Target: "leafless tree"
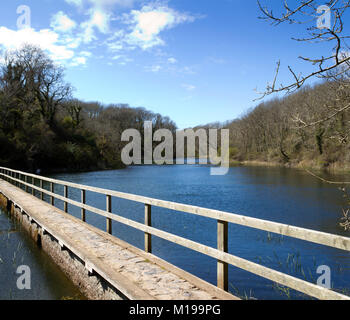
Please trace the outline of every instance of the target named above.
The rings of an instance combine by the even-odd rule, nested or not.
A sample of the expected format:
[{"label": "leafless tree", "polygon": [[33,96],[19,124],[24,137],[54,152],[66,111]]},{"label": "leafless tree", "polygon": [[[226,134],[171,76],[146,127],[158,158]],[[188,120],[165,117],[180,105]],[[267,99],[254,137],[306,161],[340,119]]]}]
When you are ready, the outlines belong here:
[{"label": "leafless tree", "polygon": [[[277,26],[284,23],[301,25],[305,25],[305,35],[291,38],[296,41],[314,44],[319,43],[329,43],[331,47],[329,54],[313,57],[299,56],[301,60],[313,65],[315,70],[307,74],[295,71],[289,64],[288,69],[291,76],[290,84],[278,83],[278,79],[282,62],[278,61],[276,71],[272,83],[267,84],[265,91],[260,94],[260,99],[272,94],[281,92],[290,93],[301,88],[309,79],[316,78],[335,80],[342,80],[342,86],[338,89],[339,93],[343,87],[349,87],[349,72],[350,62],[349,47],[345,41],[350,37],[344,33],[344,16],[350,5],[350,1],[346,0],[332,0],[325,3],[314,0],[308,0],[298,1],[294,7],[289,6],[288,1],[281,1],[281,12],[276,14],[265,6],[258,0],[258,5],[262,14],[260,18],[269,21],[272,25]],[[350,102],[338,108],[334,108],[334,106],[329,106],[329,112],[324,118],[320,118],[310,123],[306,123],[300,115],[295,115],[293,119],[298,127],[305,127],[317,125],[334,117],[350,108]],[[321,25],[316,22],[328,16],[330,19]]]},{"label": "leafless tree", "polygon": [[[300,56],[299,59],[313,66],[313,71],[306,74],[297,71],[288,64],[291,80],[288,84],[279,83],[279,75],[282,61],[277,61],[277,68],[272,83],[268,84],[264,92],[260,93],[261,99],[272,94],[284,92],[288,95],[304,86],[309,79],[318,78],[331,82],[329,87],[334,84],[331,100],[324,96],[321,101],[313,95],[314,100],[320,101],[316,102],[306,98],[302,106],[291,118],[295,125],[295,129],[302,134],[305,129],[315,128],[315,134],[320,155],[323,153],[323,140],[327,131],[334,133],[329,139],[337,139],[339,144],[346,143],[349,135],[348,128],[344,133],[343,114],[350,109],[350,49],[347,43],[349,36],[344,31],[344,18],[350,6],[350,0],[330,0],[325,3],[315,0],[308,0],[294,1],[293,6],[289,5],[288,0],[281,1],[281,11],[276,14],[258,0],[258,5],[262,14],[260,18],[268,21],[275,26],[283,24],[305,25],[305,34],[291,38],[296,41],[311,44],[327,44],[330,49],[327,54],[314,57]],[[348,215],[349,211],[343,210],[343,218],[340,224],[345,230],[349,230],[350,222]],[[311,175],[327,183],[345,185],[349,182],[338,182],[326,180],[305,169]],[[311,109],[316,105],[323,113]]]},{"label": "leafless tree", "polygon": [[[51,126],[53,125],[55,116],[59,107],[62,107],[64,101],[70,98],[72,89],[71,86],[64,81],[64,72],[63,68],[55,64],[47,55],[43,50],[38,47],[30,45],[26,45],[17,50],[8,52],[6,56],[2,74],[7,76],[5,84],[12,90],[8,91],[18,97],[18,91],[23,91],[21,102],[25,104],[28,108],[38,108],[45,121]],[[13,76],[15,71],[15,77]]]},{"label": "leafless tree", "polygon": [[[294,7],[290,7],[287,1],[281,1],[283,11],[279,14],[275,14],[265,6],[258,0],[258,4],[262,15],[260,18],[271,22],[271,24],[277,26],[283,23],[296,24],[302,24],[306,25],[306,36],[291,38],[297,42],[318,43],[325,42],[333,44],[331,51],[327,56],[322,55],[318,57],[311,57],[299,56],[300,59],[315,66],[315,70],[308,74],[298,73],[290,66],[288,66],[292,79],[290,83],[286,85],[282,84],[278,86],[277,82],[281,65],[280,61],[277,62],[276,74],[272,83],[267,85],[265,92],[262,93],[262,97],[279,92],[285,92],[289,93],[298,89],[304,85],[306,81],[314,77],[327,77],[329,72],[337,70],[336,74],[343,75],[349,70],[350,63],[349,49],[346,40],[350,37],[344,34],[344,25],[343,18],[347,9],[350,7],[350,1],[346,0],[332,0],[325,3],[315,0],[307,0],[297,1],[298,4]],[[322,14],[331,16],[330,24],[317,25],[317,20],[323,18]],[[329,7],[329,12],[326,11]]]}]

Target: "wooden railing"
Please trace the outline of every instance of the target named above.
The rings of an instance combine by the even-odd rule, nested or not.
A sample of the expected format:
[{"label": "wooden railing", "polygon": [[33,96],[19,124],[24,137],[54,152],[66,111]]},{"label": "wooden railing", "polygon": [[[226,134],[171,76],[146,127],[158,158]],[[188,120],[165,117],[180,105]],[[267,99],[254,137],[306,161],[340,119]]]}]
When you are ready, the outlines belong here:
[{"label": "wooden railing", "polygon": [[[68,204],[81,208],[81,219],[85,222],[86,211],[92,212],[106,218],[106,231],[112,234],[112,220],[144,232],[145,236],[145,252],[152,253],[152,235],[201,253],[217,260],[217,286],[224,290],[228,291],[228,268],[229,264],[305,294],[320,299],[343,299],[350,300],[350,297],[320,286],[263,266],[228,253],[228,223],[236,224],[298,239],[343,250],[350,251],[350,238],[264,220],[235,214],[216,210],[161,200],[99,188],[53,179],[6,168],[0,167],[0,177],[19,187],[23,187],[27,193],[30,189],[34,196],[36,191],[40,193],[40,199],[44,200],[44,193],[50,197],[50,204],[54,205],[55,199],[62,200],[64,204],[64,211],[68,213]],[[152,227],[151,210],[153,206],[188,213],[217,220],[217,248],[210,247],[202,244]],[[145,210],[145,223],[143,224],[112,213],[112,197],[124,199],[144,204]],[[106,195],[106,210],[99,209],[86,204],[86,191]],[[69,199],[69,188],[81,190],[81,202]],[[55,185],[61,185],[64,189],[64,197],[55,193]],[[43,182],[49,183],[50,189],[46,190],[43,186]],[[39,186],[35,185],[36,181]]]}]

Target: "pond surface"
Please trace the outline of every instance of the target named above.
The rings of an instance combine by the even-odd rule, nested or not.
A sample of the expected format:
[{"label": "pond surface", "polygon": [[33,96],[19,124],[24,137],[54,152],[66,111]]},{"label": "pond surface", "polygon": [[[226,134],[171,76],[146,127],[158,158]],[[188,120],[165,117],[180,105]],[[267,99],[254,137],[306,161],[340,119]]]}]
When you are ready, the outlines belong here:
[{"label": "pond surface", "polygon": [[12,220],[9,215],[0,209],[0,300],[57,300],[86,299],[51,259],[48,255],[41,250],[16,221]]},{"label": "pond surface", "polygon": [[[349,236],[350,231],[346,232],[339,225],[342,214],[342,208],[346,208],[346,200],[336,186],[327,184],[311,176],[302,170],[268,167],[232,167],[226,176],[211,176],[209,166],[197,165],[152,166],[136,166],[121,170],[68,174],[57,174],[51,176],[57,179],[165,200],[220,210],[340,235]],[[331,284],[333,289],[350,295],[350,256],[348,252],[241,226],[229,224],[229,253],[314,283],[322,275],[317,273],[319,266],[328,266],[331,271]],[[5,260],[10,261],[18,245],[31,255],[27,256],[16,255],[16,259],[29,259],[26,264],[32,263],[38,271],[37,276],[45,285],[33,293],[19,292],[14,289],[10,291],[7,285],[0,293],[0,297],[13,296],[19,298],[35,297],[48,299],[77,295],[74,289],[66,284],[64,277],[43,257],[41,252],[19,232],[9,233],[5,230],[18,228],[2,214],[0,224],[5,232],[3,236],[9,243],[11,250],[5,250]],[[156,207],[152,207],[152,222],[154,227],[216,248],[216,221],[206,218]],[[211,283],[216,284],[216,260],[153,236],[153,253],[181,268]],[[272,282],[237,268],[229,266],[229,291],[243,298],[272,299],[309,299],[304,295],[277,285]],[[144,223],[144,205],[126,200],[113,198],[112,205],[113,213]],[[136,230],[113,221],[113,235],[139,248],[144,249],[144,234]],[[105,196],[86,192],[87,204],[103,209],[107,208]],[[87,222],[105,231],[106,219],[90,212],[86,212]],[[10,262],[4,271],[0,275],[0,282],[6,280],[4,274],[16,276]],[[80,201],[80,190],[69,189],[69,198]],[[80,219],[80,209],[69,205],[69,212]],[[350,176],[342,176],[327,177],[338,181],[342,179],[350,180]],[[56,186],[54,190],[63,196],[63,187]],[[63,202],[56,200],[56,206],[63,209]],[[3,254],[0,246],[0,257],[4,260]],[[0,263],[0,269],[5,267]]]},{"label": "pond surface", "polygon": [[[347,205],[343,195],[336,186],[327,184],[314,178],[304,171],[283,168],[263,167],[232,167],[226,176],[210,176],[210,167],[203,165],[177,165],[173,166],[136,166],[123,170],[53,175],[57,179],[165,200],[215,209],[346,236],[350,235],[339,226],[342,210]],[[243,258],[315,283],[320,275],[316,272],[319,266],[325,265],[330,268],[332,288],[347,294],[350,289],[350,256],[348,252],[231,224],[229,224],[229,252]],[[206,218],[160,208],[152,207],[152,222],[155,227],[216,248],[216,221]],[[153,241],[153,253],[158,256],[214,284],[216,283],[216,260],[155,237]],[[305,299],[305,295],[281,287],[269,281],[245,271],[229,266],[230,291],[244,298],[251,297],[262,299]],[[129,201],[113,198],[113,213],[144,223],[144,205]],[[113,221],[113,234],[118,237],[142,249],[144,248],[144,237],[143,233]],[[106,201],[104,196],[87,192],[87,203],[105,209]],[[87,222],[105,230],[106,223],[104,218],[88,212]],[[70,190],[70,197],[80,201],[80,190]],[[69,212],[80,218],[80,209],[69,206]],[[330,178],[338,180],[350,177],[339,176]],[[63,195],[63,188],[56,187],[58,191]],[[63,209],[63,204],[58,200],[57,205]]]}]

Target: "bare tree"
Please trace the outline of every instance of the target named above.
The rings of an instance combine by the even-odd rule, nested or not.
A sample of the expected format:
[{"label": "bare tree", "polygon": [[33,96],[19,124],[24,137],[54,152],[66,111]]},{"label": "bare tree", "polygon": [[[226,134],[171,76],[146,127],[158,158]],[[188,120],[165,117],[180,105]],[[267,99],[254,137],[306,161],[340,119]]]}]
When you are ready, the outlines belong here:
[{"label": "bare tree", "polygon": [[[12,93],[18,97],[18,91],[23,90],[22,101],[28,108],[38,108],[45,121],[51,126],[53,125],[55,116],[59,107],[62,107],[64,102],[71,96],[71,86],[64,81],[64,72],[63,68],[55,64],[47,55],[44,51],[37,47],[30,45],[25,45],[19,50],[8,52],[6,57],[3,72],[6,76],[7,86],[12,88]],[[14,71],[16,71],[16,76],[13,78]]]},{"label": "bare tree", "polygon": [[[333,135],[330,139],[336,139],[339,144],[346,144],[350,133],[344,124],[344,113],[350,109],[350,49],[346,41],[350,36],[344,33],[344,17],[350,6],[350,0],[330,0],[325,3],[315,0],[300,0],[293,7],[289,5],[287,0],[281,2],[281,13],[275,14],[258,0],[258,5],[262,14],[260,18],[269,21],[273,25],[277,26],[284,23],[302,25],[306,25],[305,35],[291,38],[295,41],[314,44],[323,43],[330,45],[329,54],[313,57],[299,56],[301,60],[312,65],[314,70],[307,74],[295,71],[289,64],[288,69],[291,76],[291,82],[287,84],[279,83],[278,79],[281,66],[281,62],[277,61],[277,67],[272,83],[267,85],[265,91],[259,95],[261,99],[274,93],[284,92],[288,94],[301,88],[309,80],[313,78],[323,79],[330,82],[333,87],[332,93],[334,96],[330,100],[326,98],[318,102],[322,109],[327,111],[321,115],[316,110],[311,110],[307,98],[303,108],[290,117],[299,133],[311,127],[316,128],[316,137],[319,153],[323,154],[323,141],[327,126],[334,125],[335,121],[329,124],[330,120],[339,118],[337,130],[332,129]],[[343,211],[343,216],[340,226],[346,230],[350,229],[349,209]],[[311,175],[329,184],[348,185],[350,182],[337,182],[324,179],[306,169],[305,170]],[[342,188],[346,195],[346,189]],[[309,111],[314,112],[311,116]]]},{"label": "bare tree", "polygon": [[[283,23],[296,24],[306,24],[306,35],[301,37],[291,38],[297,42],[318,43],[325,42],[333,44],[332,50],[327,56],[311,57],[299,56],[300,59],[315,66],[315,70],[308,74],[298,73],[290,66],[288,66],[292,79],[290,84],[285,85],[283,84],[277,85],[278,77],[281,65],[280,61],[277,62],[276,74],[272,83],[267,85],[266,91],[262,93],[262,97],[275,93],[284,91],[288,93],[300,88],[309,79],[315,77],[327,77],[329,72],[337,70],[336,74],[340,74],[344,75],[349,69],[350,56],[348,54],[349,48],[345,41],[350,37],[344,34],[344,30],[343,17],[346,11],[350,6],[350,1],[346,0],[333,0],[329,1],[325,4],[315,0],[305,0],[301,1],[293,8],[288,5],[287,1],[282,1],[282,13],[276,15],[258,0],[258,4],[263,16],[259,18],[269,21],[274,25],[277,26]],[[331,19],[320,25],[316,22],[326,18],[327,14]]]},{"label": "bare tree", "polygon": [[[278,83],[279,74],[281,66],[281,62],[277,61],[277,67],[274,78],[271,84],[267,84],[265,91],[260,94],[260,99],[272,94],[277,93],[284,92],[288,94],[300,89],[309,79],[317,78],[326,80],[335,84],[334,89],[335,99],[331,99],[331,104],[327,104],[327,99],[320,102],[323,110],[327,110],[327,112],[321,115],[316,111],[312,117],[306,115],[310,115],[307,104],[297,113],[290,116],[295,125],[295,129],[304,129],[310,127],[317,127],[321,126],[326,122],[340,115],[350,109],[350,49],[346,42],[349,36],[344,33],[344,17],[347,10],[350,6],[350,0],[332,0],[325,3],[315,0],[302,0],[292,7],[285,1],[281,1],[281,12],[276,14],[265,6],[258,0],[258,5],[262,14],[260,18],[270,22],[274,27],[284,23],[300,25],[305,25],[305,35],[292,38],[295,41],[314,44],[321,43],[325,43],[330,44],[330,50],[328,54],[315,57],[300,56],[299,59],[314,66],[314,71],[307,74],[295,71],[289,64],[288,69],[291,76],[290,84]],[[346,139],[349,134],[343,132],[338,136],[333,138],[342,140]]]}]

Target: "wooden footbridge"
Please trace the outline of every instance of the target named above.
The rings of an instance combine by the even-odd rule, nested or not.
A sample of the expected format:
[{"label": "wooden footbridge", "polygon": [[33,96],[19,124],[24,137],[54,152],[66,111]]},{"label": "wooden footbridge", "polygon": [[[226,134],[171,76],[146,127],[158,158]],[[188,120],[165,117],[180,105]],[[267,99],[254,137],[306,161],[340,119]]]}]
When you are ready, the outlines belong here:
[{"label": "wooden footbridge", "polygon": [[[319,299],[350,300],[348,296],[252,262],[228,253],[228,224],[230,223],[265,231],[347,251],[350,251],[350,238],[283,224],[215,210],[166,201],[58,180],[11,169],[0,167],[0,194],[38,226],[43,234],[48,234],[57,240],[60,245],[75,254],[90,273],[96,273],[120,292],[123,299],[173,299],[177,300],[194,299],[238,299],[228,292],[228,265],[232,265],[282,285]],[[152,206],[159,207],[209,218],[217,220],[217,247],[215,248],[152,227]],[[201,253],[217,260],[217,286],[212,285],[152,255],[152,235]],[[113,213],[111,204],[114,197],[144,204],[145,212],[145,223],[140,223]],[[140,231],[144,232],[145,244],[144,252],[112,236],[112,221],[116,221]],[[104,195],[106,199],[106,211],[86,204],[86,191]],[[86,210],[106,218],[106,233],[86,223]],[[73,217],[68,213],[68,204],[81,209],[81,220]],[[69,189],[81,190],[81,202],[69,198]],[[54,207],[55,198],[64,202],[64,211]],[[64,194],[60,195],[54,191],[57,185],[63,186]],[[49,203],[44,201],[44,195],[48,195]]]}]

